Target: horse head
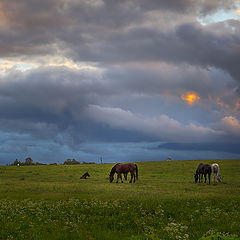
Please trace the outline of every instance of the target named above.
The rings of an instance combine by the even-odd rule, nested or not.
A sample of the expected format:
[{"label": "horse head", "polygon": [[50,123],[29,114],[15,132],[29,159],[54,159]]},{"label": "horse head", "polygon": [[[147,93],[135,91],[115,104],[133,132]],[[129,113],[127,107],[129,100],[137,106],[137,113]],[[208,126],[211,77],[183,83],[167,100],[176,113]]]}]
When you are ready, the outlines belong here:
[{"label": "horse head", "polygon": [[110,183],[112,183],[114,179],[114,176],[113,175],[109,175],[109,179]]},{"label": "horse head", "polygon": [[196,184],[198,180],[198,174],[195,173],[194,175],[195,181]]}]

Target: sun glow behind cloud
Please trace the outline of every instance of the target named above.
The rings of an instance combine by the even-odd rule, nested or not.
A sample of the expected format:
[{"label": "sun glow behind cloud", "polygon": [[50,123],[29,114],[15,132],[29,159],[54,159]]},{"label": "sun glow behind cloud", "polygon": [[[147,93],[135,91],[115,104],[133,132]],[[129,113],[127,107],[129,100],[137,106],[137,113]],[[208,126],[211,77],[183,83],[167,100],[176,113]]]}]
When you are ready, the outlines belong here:
[{"label": "sun glow behind cloud", "polygon": [[187,92],[181,95],[181,99],[185,101],[185,102],[191,106],[200,99],[200,97],[197,93],[193,92]]},{"label": "sun glow behind cloud", "polygon": [[227,130],[231,132],[231,134],[239,134],[240,132],[240,123],[238,119],[236,117],[232,116],[224,116],[226,117],[222,118],[222,122]]}]

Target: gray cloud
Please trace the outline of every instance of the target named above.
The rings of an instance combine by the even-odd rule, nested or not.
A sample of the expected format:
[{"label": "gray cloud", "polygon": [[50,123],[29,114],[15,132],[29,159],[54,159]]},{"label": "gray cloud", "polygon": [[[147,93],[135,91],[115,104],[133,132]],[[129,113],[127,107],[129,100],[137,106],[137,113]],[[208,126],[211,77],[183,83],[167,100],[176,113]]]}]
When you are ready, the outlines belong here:
[{"label": "gray cloud", "polygon": [[136,131],[142,133],[152,136],[154,136],[160,141],[173,141],[174,139],[180,141],[203,141],[207,138],[216,140],[217,138],[221,138],[222,133],[206,127],[198,126],[192,123],[187,125],[183,125],[179,122],[174,119],[172,119],[165,115],[163,115],[153,118],[147,118],[143,116],[139,116],[129,111],[125,111],[119,108],[109,108],[93,105],[88,107],[89,115],[97,122],[105,124],[113,128],[117,128]]},{"label": "gray cloud", "polygon": [[[224,69],[230,73],[237,79],[238,71],[237,63],[239,59],[239,21],[229,21],[225,23],[221,23],[208,27],[197,25],[193,17],[198,13],[207,14],[224,8],[229,9],[234,7],[234,1],[193,1],[189,0],[179,1],[174,0],[168,1],[101,1],[97,2],[91,1],[42,1],[40,7],[38,1],[16,1],[4,1],[1,6],[3,10],[6,27],[0,28],[1,35],[0,46],[2,56],[33,55],[45,55],[49,53],[56,54],[60,52],[79,61],[109,62],[134,61],[156,61],[185,62],[206,67],[211,66]],[[166,10],[175,14],[174,18],[170,22],[178,20],[178,24],[166,26],[164,19],[161,15]],[[191,17],[187,23],[181,21],[182,13],[186,13]],[[156,18],[151,18],[153,9],[162,21],[155,22]],[[148,22],[153,24],[146,24]]]},{"label": "gray cloud", "polygon": [[[22,72],[13,67],[0,74],[0,132],[24,139],[21,148],[30,141],[43,145],[51,144],[59,150],[59,146],[67,146],[68,152],[76,152],[85,144],[96,142],[103,144],[103,142],[152,142],[156,141],[171,142],[234,142],[239,141],[240,131],[239,69],[240,55],[240,23],[237,19],[202,26],[197,19],[206,17],[220,10],[233,10],[237,8],[235,0],[214,0],[210,1],[176,0],[161,1],[149,0],[101,0],[97,1],[89,0],[43,0],[40,4],[38,0],[9,1],[5,0],[0,3],[0,45],[1,59],[31,64],[33,60],[37,68]],[[199,96],[199,100],[191,106],[181,99],[180,95],[192,90]],[[65,67],[48,67],[48,63],[58,64],[64,58]],[[6,143],[2,149],[6,154],[10,149]],[[205,145],[195,151],[209,150]],[[81,154],[88,156],[83,146]],[[184,151],[175,146],[176,152]],[[219,153],[219,147],[212,147]],[[148,152],[154,160],[154,153]],[[15,145],[10,142],[9,146]],[[75,62],[78,67],[73,66]],[[83,62],[86,67],[82,67]]]},{"label": "gray cloud", "polygon": [[81,71],[76,71],[64,67],[60,68],[42,68],[22,73],[17,71],[5,76],[0,83],[1,88],[0,93],[1,100],[0,109],[2,113],[0,119],[2,131],[23,133],[29,134],[36,138],[53,140],[62,144],[67,144],[74,148],[79,142],[90,140],[95,140],[108,141],[112,138],[121,141],[124,139],[135,140],[142,134],[135,133],[136,136],[132,137],[130,133],[116,129],[109,130],[109,134],[106,133],[107,127],[97,125],[94,120],[88,116],[87,111],[89,105],[95,104],[104,96],[113,95],[116,91],[106,84],[109,82],[99,78],[97,72]]},{"label": "gray cloud", "polygon": [[[237,81],[239,74],[239,69],[237,63],[240,59],[239,45],[240,43],[240,26],[239,21],[227,21],[229,22],[218,24],[214,24],[205,30],[204,28],[196,25],[188,24],[180,26],[177,30],[177,35],[180,39],[182,44],[182,50],[188,54],[183,55],[187,62],[197,63],[195,65],[210,66],[214,66],[220,69],[227,70]],[[217,27],[218,32],[215,32]]]},{"label": "gray cloud", "polygon": [[[201,125],[202,118],[196,118],[197,124],[192,121],[185,123],[178,121],[178,113],[170,117],[158,110],[152,117],[148,116],[144,107],[130,111],[131,106],[114,107],[109,103],[109,99],[122,98],[131,100],[136,94],[141,96],[142,101],[153,95],[163,96],[165,92],[169,94],[170,100],[172,96],[175,103],[185,111],[186,106],[180,98],[180,94],[185,90],[192,80],[198,82],[199,78],[193,79],[194,75],[206,76],[207,80],[200,83],[205,85],[197,90],[199,95],[203,96],[203,100],[209,102],[207,95],[203,95],[205,86],[213,96],[225,91],[224,77],[223,85],[219,84],[217,88],[211,85],[207,72],[192,68],[187,68],[179,73],[179,68],[165,65],[165,70],[153,72],[153,68],[146,76],[140,71],[135,75],[136,69],[126,69],[106,71],[100,74],[96,71],[72,70],[65,67],[49,67],[36,69],[25,72],[14,71],[2,78],[0,91],[1,101],[0,105],[1,115],[1,129],[5,131],[32,134],[35,138],[46,139],[52,139],[57,142],[75,147],[82,141],[120,141],[124,140],[140,141],[149,140],[172,141],[176,140],[191,141],[203,141],[207,138],[216,141],[227,136],[222,132],[230,127],[226,123],[232,123],[225,120],[225,125],[220,124],[214,128],[208,126]],[[171,80],[173,83],[165,83]],[[146,82],[147,75],[149,79]],[[229,111],[229,115],[233,113]]]}]

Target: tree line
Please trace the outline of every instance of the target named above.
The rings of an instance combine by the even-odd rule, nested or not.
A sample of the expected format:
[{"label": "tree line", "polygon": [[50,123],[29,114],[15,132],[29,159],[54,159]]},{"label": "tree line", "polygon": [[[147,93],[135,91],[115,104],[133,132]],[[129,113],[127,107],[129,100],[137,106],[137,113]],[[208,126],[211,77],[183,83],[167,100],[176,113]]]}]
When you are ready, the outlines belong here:
[{"label": "tree line", "polygon": [[[16,159],[13,163],[9,164],[12,166],[16,166],[33,165],[58,165],[57,163],[43,164],[45,163],[35,162],[31,159],[33,158],[27,157],[29,158],[26,158],[24,162],[22,162],[18,159]],[[69,165],[86,164],[95,164],[95,162],[86,162],[84,161],[80,162],[74,159],[66,159],[63,163],[63,165]]]}]

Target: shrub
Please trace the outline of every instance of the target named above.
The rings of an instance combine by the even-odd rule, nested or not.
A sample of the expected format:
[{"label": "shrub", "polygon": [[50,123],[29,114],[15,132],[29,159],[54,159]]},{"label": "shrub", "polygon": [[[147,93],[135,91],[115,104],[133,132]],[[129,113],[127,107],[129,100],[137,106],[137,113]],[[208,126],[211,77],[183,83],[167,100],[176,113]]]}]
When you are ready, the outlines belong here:
[{"label": "shrub", "polygon": [[29,157],[30,158],[26,158],[24,164],[25,165],[34,165],[34,164],[33,160]]},{"label": "shrub", "polygon": [[79,164],[81,163],[74,159],[68,159],[66,160],[65,160],[63,164],[66,165],[72,165]]}]

